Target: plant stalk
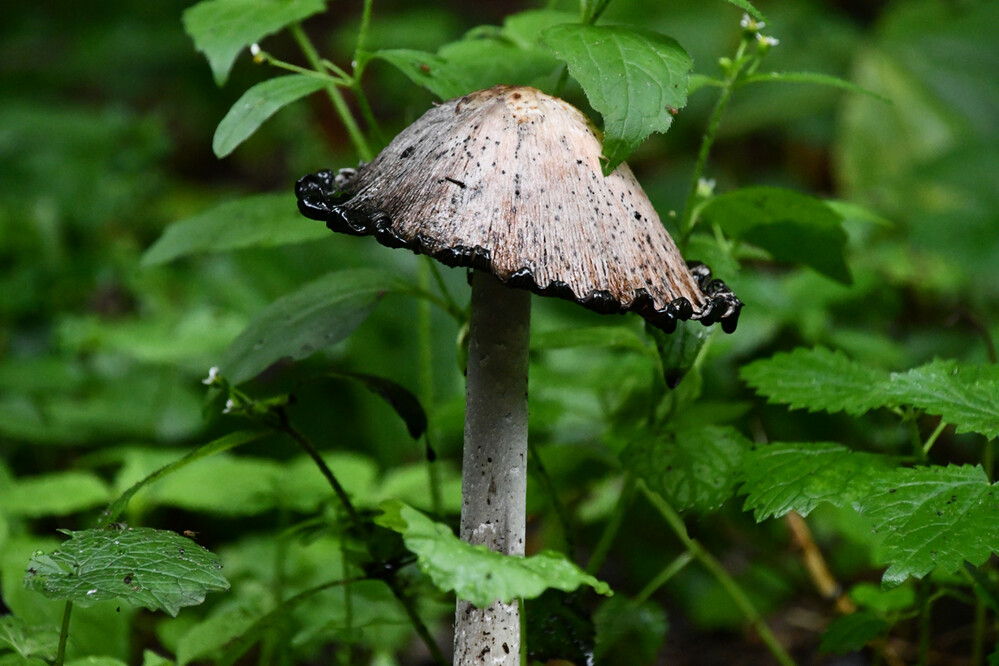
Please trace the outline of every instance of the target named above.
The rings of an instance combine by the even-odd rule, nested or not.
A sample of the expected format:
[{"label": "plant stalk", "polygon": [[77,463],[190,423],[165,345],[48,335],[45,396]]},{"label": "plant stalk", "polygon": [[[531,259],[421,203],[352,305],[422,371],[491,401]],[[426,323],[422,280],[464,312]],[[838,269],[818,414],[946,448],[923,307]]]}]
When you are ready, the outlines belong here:
[{"label": "plant stalk", "polygon": [[[471,276],[472,294],[466,389],[466,409],[460,535],[464,541],[506,554],[523,555],[525,550],[526,515],[527,407],[530,295],[527,291],[507,288],[489,273],[474,271]],[[521,633],[518,602],[507,604],[498,601],[483,610],[459,599],[456,606],[454,664],[482,664],[516,666],[520,664]]]}]

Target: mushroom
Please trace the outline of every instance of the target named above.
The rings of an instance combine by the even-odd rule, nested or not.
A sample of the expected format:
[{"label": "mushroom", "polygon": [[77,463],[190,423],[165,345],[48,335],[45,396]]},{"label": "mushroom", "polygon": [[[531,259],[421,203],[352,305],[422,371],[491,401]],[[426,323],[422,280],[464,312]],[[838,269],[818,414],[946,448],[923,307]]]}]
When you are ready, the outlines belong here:
[{"label": "mushroom", "polygon": [[[326,222],[331,231],[372,236],[385,246],[407,248],[451,266],[469,267],[472,290],[467,371],[461,539],[509,554],[524,554],[526,508],[527,392],[530,292],[571,300],[599,313],[636,312],[662,331],[673,332],[678,320],[697,320],[706,325],[719,321],[724,331],[734,332],[742,303],[701,264],[687,265],[628,166],[623,163],[608,176],[602,175],[600,135],[583,113],[564,101],[531,88],[502,85],[438,104],[396,137],[374,160],[357,168],[304,176],[296,185],[299,209],[305,216]],[[459,601],[456,613],[455,663],[520,664],[520,626],[518,605],[498,602],[483,610]]]}]

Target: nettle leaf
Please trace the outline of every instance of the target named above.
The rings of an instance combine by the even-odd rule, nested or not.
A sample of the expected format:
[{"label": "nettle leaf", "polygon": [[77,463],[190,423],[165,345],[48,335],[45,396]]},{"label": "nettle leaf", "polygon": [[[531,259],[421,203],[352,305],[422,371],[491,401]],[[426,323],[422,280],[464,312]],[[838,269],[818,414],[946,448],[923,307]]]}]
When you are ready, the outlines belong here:
[{"label": "nettle leaf", "polygon": [[384,60],[395,67],[415,84],[424,88],[443,100],[453,99],[469,92],[469,84],[461,72],[444,58],[432,53],[410,49],[383,49],[370,54],[369,58]]},{"label": "nettle leaf", "polygon": [[583,347],[597,347],[606,348],[613,347],[632,350],[647,356],[654,356],[654,352],[647,342],[633,329],[622,326],[595,326],[545,331],[532,331],[530,344],[532,351],[576,348]]},{"label": "nettle leaf", "polygon": [[183,20],[185,31],[193,39],[196,49],[205,54],[211,67],[216,84],[220,86],[225,83],[235,60],[241,50],[288,25],[324,10],[324,0],[282,0],[278,2],[271,0],[204,0],[184,11]]},{"label": "nettle leaf", "polygon": [[692,368],[705,342],[710,336],[711,332],[709,328],[689,322],[680,321],[673,334],[667,334],[660,329],[646,323],[646,331],[654,339],[662,365],[664,382],[671,389],[676,388],[681,380]]},{"label": "nettle leaf", "polygon": [[623,464],[634,474],[645,481],[648,487],[661,495],[680,511],[693,508],[706,512],[717,508],[733,495],[744,452],[750,448],[751,443],[733,428],[720,426],[708,426],[699,428],[686,429],[656,438],[633,442],[621,454]]},{"label": "nettle leaf", "polygon": [[938,415],[945,421],[955,425],[957,432],[979,432],[990,438],[999,437],[999,365],[980,366],[961,364],[952,360],[937,360],[904,373],[892,373],[890,392],[900,403],[913,405],[931,414]]},{"label": "nettle leaf", "polygon": [[221,204],[192,217],[171,224],[162,235],[143,255],[142,265],[147,266],[165,263],[190,254],[221,251],[251,247],[271,247],[315,240],[328,237],[329,233],[325,226],[306,219],[299,213],[294,196],[288,193],[254,195]]},{"label": "nettle leaf", "polygon": [[957,571],[965,560],[976,566],[981,564],[994,552],[999,552],[999,490],[988,479],[981,467],[963,466],[931,466],[909,469],[897,469],[884,476],[877,490],[863,499],[860,508],[874,523],[874,531],[885,536],[879,552],[890,565],[881,582],[887,586],[899,585],[908,577],[921,578],[937,567],[948,574]]},{"label": "nettle leaf", "polygon": [[653,602],[637,603],[629,599],[616,597],[603,602],[594,614],[594,620],[596,627],[596,642],[594,654],[598,663],[623,664],[621,663],[640,664],[655,663],[657,655],[662,647],[668,626],[666,615],[662,608]]},{"label": "nettle leaf", "polygon": [[213,151],[218,158],[225,157],[250,136],[268,119],[283,107],[328,85],[328,81],[318,77],[299,74],[293,74],[267,80],[248,89],[232,107],[217,127],[213,140]]},{"label": "nettle leaf", "polygon": [[889,373],[852,361],[841,352],[818,347],[811,349],[800,348],[749,364],[742,369],[742,379],[771,402],[788,404],[791,408],[806,408],[810,411],[846,412],[855,416],[876,408],[911,405],[955,425],[958,432],[977,432],[991,438],[999,435],[999,366],[962,364],[952,360],[937,360],[906,372]]},{"label": "nettle leaf", "polygon": [[102,479],[93,473],[82,471],[67,471],[32,477],[24,477],[13,480],[0,489],[0,505],[6,515],[33,518],[44,516],[61,516],[93,508],[105,504],[110,498],[110,489]]},{"label": "nettle leaf", "polygon": [[529,557],[502,555],[483,546],[473,546],[458,539],[446,525],[435,522],[420,512],[398,501],[390,500],[380,505],[384,513],[375,519],[375,523],[401,534],[408,549],[417,555],[419,568],[443,591],[454,591],[459,599],[466,600],[481,608],[485,608],[497,600],[508,603],[517,598],[534,598],[551,588],[570,592],[585,584],[593,587],[598,593],[610,596],[611,591],[607,584],[586,573],[560,553],[548,551]]},{"label": "nettle leaf", "polygon": [[883,633],[889,626],[886,621],[874,613],[867,611],[858,612],[836,618],[831,622],[822,636],[819,647],[820,652],[841,654],[860,650],[870,641]]},{"label": "nettle leaf", "polygon": [[742,367],[741,378],[759,393],[767,397],[769,402],[788,404],[792,409],[805,408],[810,411],[845,412],[852,415],[861,415],[873,409],[894,404],[894,399],[883,386],[890,378],[889,373],[853,361],[840,351],[831,351],[822,347],[811,348],[798,348],[788,353],[779,353],[768,359],[759,360]]},{"label": "nettle leaf", "polygon": [[201,604],[209,591],[225,591],[230,586],[220,572],[222,566],[217,556],[190,539],[169,531],[146,528],[110,528],[65,532],[71,538],[50,554],[37,553],[29,563],[24,584],[50,598],[68,600],[82,606],[113,599],[155,610],[164,610],[175,617],[182,607]]},{"label": "nettle leaf", "polygon": [[581,85],[594,109],[602,115],[604,122],[603,154],[606,159],[603,172],[608,175],[623,161],[653,132],[666,132],[678,110],[686,105],[688,78],[692,65],[692,59],[675,40],[655,32],[618,26],[595,26],[576,24],[563,24],[550,27],[542,32],[542,38],[559,59],[566,62],[570,73]]},{"label": "nettle leaf", "polygon": [[741,493],[748,494],[744,508],[753,510],[755,518],[758,522],[771,517],[780,517],[794,510],[804,516],[824,501],[841,507],[857,507],[859,502],[876,488],[891,467],[883,456],[854,452],[838,444],[815,442],[811,443],[776,443],[765,445],[745,454],[743,462]]},{"label": "nettle leaf", "polygon": [[726,234],[752,243],[768,251],[777,261],[807,265],[820,273],[845,284],[852,284],[852,279],[844,257],[847,240],[840,214],[820,199],[790,190],[772,187],[751,187],[720,195],[710,200],[700,213],[703,217],[719,226]]},{"label": "nettle leaf", "polygon": [[372,269],[356,269],[330,273],[275,301],[258,314],[224,352],[219,365],[221,373],[234,385],[252,378],[281,358],[301,359],[348,337],[369,315],[380,298],[386,293],[412,291],[400,278]]}]

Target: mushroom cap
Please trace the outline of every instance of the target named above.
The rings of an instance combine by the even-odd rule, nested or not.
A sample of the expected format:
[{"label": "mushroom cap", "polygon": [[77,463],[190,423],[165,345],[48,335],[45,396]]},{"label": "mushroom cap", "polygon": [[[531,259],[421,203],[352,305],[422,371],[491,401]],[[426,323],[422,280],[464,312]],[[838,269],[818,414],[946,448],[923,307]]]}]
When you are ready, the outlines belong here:
[{"label": "mushroom cap", "polygon": [[374,160],[357,168],[304,176],[295,186],[300,210],[305,216],[326,222],[330,230],[355,235],[372,235],[385,246],[408,248],[451,266],[464,266],[489,271],[507,285],[572,300],[600,313],[636,312],[667,333],[675,329],[677,319],[696,319],[707,325],[719,321],[727,333],[735,330],[742,302],[702,264],[687,265],[628,166],[623,163],[605,178],[601,170],[601,143],[598,133],[579,109],[530,87],[498,86],[436,105],[398,135]]}]

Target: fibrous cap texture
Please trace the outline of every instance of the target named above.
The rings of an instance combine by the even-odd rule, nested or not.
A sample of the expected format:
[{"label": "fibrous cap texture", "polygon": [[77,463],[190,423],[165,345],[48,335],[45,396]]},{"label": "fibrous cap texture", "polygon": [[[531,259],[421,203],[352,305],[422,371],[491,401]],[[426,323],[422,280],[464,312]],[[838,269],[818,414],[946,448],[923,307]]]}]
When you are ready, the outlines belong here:
[{"label": "fibrous cap texture", "polygon": [[671,332],[679,319],[694,319],[706,324],[720,321],[727,332],[734,330],[742,303],[702,265],[688,266],[626,163],[606,177],[601,173],[601,138],[582,112],[562,100],[528,87],[498,86],[437,105],[401,133],[372,162],[338,172],[324,171],[300,179],[296,187],[301,212],[309,217],[325,221],[331,230],[356,235],[372,235],[382,244],[426,254],[450,266],[466,266],[490,272],[507,285],[569,299],[601,313],[636,312],[660,328]]}]

